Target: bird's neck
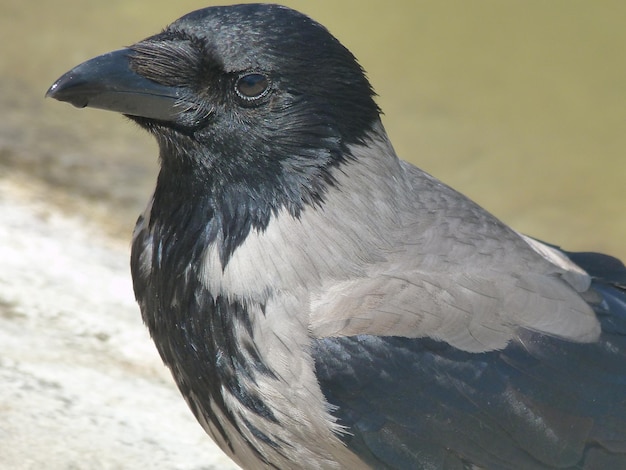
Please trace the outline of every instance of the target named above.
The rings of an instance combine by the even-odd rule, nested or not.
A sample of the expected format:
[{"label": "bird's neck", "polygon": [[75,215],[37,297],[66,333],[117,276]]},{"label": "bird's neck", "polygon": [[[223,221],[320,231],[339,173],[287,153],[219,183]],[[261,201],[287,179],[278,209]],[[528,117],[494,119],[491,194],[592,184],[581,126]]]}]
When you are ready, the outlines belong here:
[{"label": "bird's neck", "polygon": [[[333,175],[337,184],[327,190],[325,207],[307,205],[297,217],[285,207],[260,207],[249,194],[242,193],[241,199],[224,198],[210,180],[199,178],[195,172],[168,173],[166,168],[162,171],[152,204],[138,224],[133,245],[132,267],[136,293],[146,322],[160,353],[199,421],[228,454],[242,456],[240,462],[251,462],[256,458],[279,462],[281,457],[273,450],[277,442],[294,442],[300,439],[318,439],[335,442],[337,453],[346,452],[337,437],[338,427],[331,417],[314,375],[314,366],[309,351],[310,336],[307,289],[316,290],[321,279],[344,279],[362,268],[341,258],[340,253],[354,253],[353,259],[362,263],[373,262],[384,242],[384,234],[375,233],[371,240],[363,240],[353,219],[368,213],[376,221],[395,199],[393,178],[398,164],[386,140],[381,138],[365,152],[355,148],[355,158],[349,161],[351,172],[338,167]],[[304,423],[295,430],[307,434],[297,437],[285,432],[282,420]],[[296,460],[305,461],[313,457],[302,449]],[[256,447],[241,436],[256,434]],[[238,409],[247,410],[243,421]]]},{"label": "bird's neck", "polygon": [[[132,262],[135,290],[144,318],[161,356],[172,372],[174,378],[198,420],[225,452],[243,465],[284,466],[279,444],[305,438],[285,432],[284,421],[304,420],[298,428],[310,438],[332,442],[338,453],[347,452],[334,433],[336,426],[328,414],[325,402],[313,376],[314,365],[307,351],[308,330],[296,314],[287,322],[270,302],[284,306],[284,299],[245,299],[216,288],[207,280],[207,253],[219,251],[224,235],[232,235],[234,230],[263,233],[249,221],[232,221],[216,211],[217,203],[210,193],[197,192],[193,184],[170,187],[166,184],[158,187],[148,213],[139,223],[134,239]],[[295,450],[297,460],[329,459],[330,468],[332,456],[311,454],[307,448]],[[279,354],[284,370],[271,369],[269,356]],[[294,297],[291,312],[303,311],[299,298]],[[301,409],[308,409],[307,416],[301,417]],[[254,271],[264,267],[250,263]],[[224,279],[219,269],[214,277]]]}]

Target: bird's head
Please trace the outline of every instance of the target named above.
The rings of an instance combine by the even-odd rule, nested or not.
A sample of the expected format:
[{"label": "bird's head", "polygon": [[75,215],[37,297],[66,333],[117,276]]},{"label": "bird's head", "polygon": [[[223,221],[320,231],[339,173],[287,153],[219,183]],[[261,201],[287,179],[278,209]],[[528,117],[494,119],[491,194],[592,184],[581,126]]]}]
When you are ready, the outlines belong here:
[{"label": "bird's head", "polygon": [[203,9],[187,14],[159,33],[124,49],[91,59],[62,76],[48,91],[48,96],[82,107],[88,106],[116,111],[125,114],[155,135],[160,145],[162,170],[173,179],[188,176],[214,191],[244,191],[255,199],[271,203],[272,211],[284,206],[295,214],[306,204],[315,204],[321,200],[327,185],[332,184],[331,169],[349,158],[349,146],[365,140],[379,118],[379,110],[373,99],[373,91],[355,57],[323,27],[306,16],[282,6],[249,4]]}]

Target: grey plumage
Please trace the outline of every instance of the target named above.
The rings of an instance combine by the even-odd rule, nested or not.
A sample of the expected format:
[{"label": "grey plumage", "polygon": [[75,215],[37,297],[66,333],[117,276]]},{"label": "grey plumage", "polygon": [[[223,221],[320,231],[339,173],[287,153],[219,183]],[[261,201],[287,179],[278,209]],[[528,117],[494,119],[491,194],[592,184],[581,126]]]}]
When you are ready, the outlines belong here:
[{"label": "grey plumage", "polygon": [[[220,447],[242,466],[250,468],[438,468],[626,468],[626,268],[612,257],[570,254],[517,233],[471,201],[424,172],[398,159],[380,122],[369,83],[351,54],[317,23],[289,9],[263,4],[203,9],[184,16],[161,33],[114,54],[81,65],[54,83],[48,94],[79,106],[94,106],[126,113],[158,138],[162,168],[153,197],[135,230],[131,263],[136,296],[155,343],[195,416]],[[133,96],[129,103],[120,98],[120,90]],[[112,69],[119,84],[111,87]]]}]

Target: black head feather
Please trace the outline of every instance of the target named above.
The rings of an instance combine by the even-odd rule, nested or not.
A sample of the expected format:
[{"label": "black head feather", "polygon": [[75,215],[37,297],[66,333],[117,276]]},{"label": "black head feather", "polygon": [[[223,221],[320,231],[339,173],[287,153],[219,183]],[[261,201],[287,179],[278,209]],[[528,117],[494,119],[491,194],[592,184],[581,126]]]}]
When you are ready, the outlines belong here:
[{"label": "black head feather", "polygon": [[[379,110],[373,99],[373,92],[354,56],[323,27],[300,13],[276,5],[240,5],[202,9],[186,15],[158,34],[132,46],[131,69],[154,82],[183,90],[179,114],[174,121],[159,121],[138,117],[132,117],[156,136],[160,144],[162,169],[156,196],[161,199],[160,191],[176,192],[178,200],[196,201],[206,206],[206,214],[222,215],[221,228],[224,244],[222,254],[224,262],[252,227],[262,229],[266,226],[272,213],[285,209],[295,217],[307,205],[317,205],[323,198],[325,189],[332,181],[329,170],[348,158],[347,146],[363,140],[378,118]],[[247,97],[238,90],[243,77],[261,77],[267,87],[259,97]]]}]

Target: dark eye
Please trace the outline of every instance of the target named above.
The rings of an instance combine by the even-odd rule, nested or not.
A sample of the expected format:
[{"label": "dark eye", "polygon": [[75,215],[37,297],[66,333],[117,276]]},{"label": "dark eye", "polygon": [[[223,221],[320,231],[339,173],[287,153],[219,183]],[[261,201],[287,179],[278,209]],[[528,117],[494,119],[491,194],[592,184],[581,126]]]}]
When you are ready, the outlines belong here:
[{"label": "dark eye", "polygon": [[262,97],[269,91],[269,79],[264,75],[257,73],[252,73],[241,76],[237,81],[236,86],[237,93],[240,97],[246,100],[254,100]]}]

